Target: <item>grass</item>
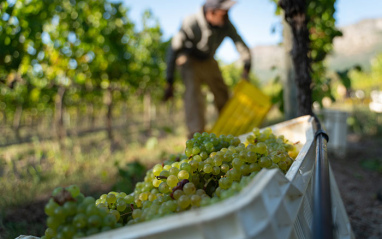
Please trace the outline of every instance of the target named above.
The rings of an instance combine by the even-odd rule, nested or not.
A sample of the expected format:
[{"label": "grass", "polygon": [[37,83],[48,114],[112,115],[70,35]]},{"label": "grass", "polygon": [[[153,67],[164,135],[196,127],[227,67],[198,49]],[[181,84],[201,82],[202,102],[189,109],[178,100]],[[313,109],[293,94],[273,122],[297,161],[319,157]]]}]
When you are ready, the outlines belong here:
[{"label": "grass", "polygon": [[[15,206],[25,203],[29,201],[49,197],[50,193],[55,187],[76,184],[82,186],[81,188],[91,191],[95,187],[109,187],[116,182],[117,169],[116,165],[123,165],[127,162],[138,161],[145,165],[151,165],[157,162],[170,153],[174,153],[182,151],[184,146],[185,139],[182,135],[175,134],[167,136],[140,138],[142,139],[133,138],[129,140],[133,143],[118,141],[119,148],[115,150],[111,150],[112,146],[104,132],[90,134],[86,136],[78,138],[69,138],[65,140],[63,149],[60,149],[59,143],[52,141],[47,141],[41,142],[36,139],[33,143],[12,146],[0,149],[0,159],[2,166],[0,182],[0,208]],[[123,138],[123,134],[117,136]]]},{"label": "grass", "polygon": [[[36,207],[41,212],[53,189],[59,186],[67,186],[73,184],[79,185],[83,194],[97,197],[111,190],[113,186],[121,180],[117,169],[125,167],[128,162],[138,161],[147,167],[164,160],[169,154],[182,152],[185,146],[186,136],[184,127],[177,125],[176,130],[168,133],[168,128],[161,126],[152,129],[151,134],[147,134],[146,130],[141,128],[134,128],[134,134],[130,128],[118,128],[115,132],[115,143],[111,144],[105,131],[91,133],[81,137],[71,137],[66,139],[61,146],[58,142],[49,140],[40,142],[36,137],[32,142],[0,148],[0,238],[14,238],[22,234],[41,236],[45,229],[45,215],[41,215],[37,218],[40,222],[34,222],[33,215],[28,214],[29,209]],[[26,215],[13,215],[21,211],[26,211]]]}]

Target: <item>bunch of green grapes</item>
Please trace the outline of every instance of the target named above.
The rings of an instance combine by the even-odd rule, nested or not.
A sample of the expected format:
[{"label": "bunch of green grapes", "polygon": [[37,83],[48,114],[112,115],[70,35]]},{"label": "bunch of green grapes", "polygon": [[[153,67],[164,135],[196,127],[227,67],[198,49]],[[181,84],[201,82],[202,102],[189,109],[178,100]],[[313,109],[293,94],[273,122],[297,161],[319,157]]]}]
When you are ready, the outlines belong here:
[{"label": "bunch of green grapes", "polygon": [[113,192],[113,191],[106,194],[102,194],[99,199],[95,200],[95,204],[98,208],[106,210],[110,214],[114,215],[118,223],[125,224],[127,223],[128,215],[131,214],[132,208],[131,203],[132,205],[132,202],[127,194],[123,192],[117,193],[119,192]]},{"label": "bunch of green grapes", "polygon": [[[137,183],[134,190],[131,194],[112,192],[102,195],[97,201],[75,195],[79,198],[76,203],[86,209],[85,213],[77,209],[74,216],[74,210],[66,213],[67,217],[61,217],[61,219],[51,219],[48,225],[53,232],[47,231],[47,239],[60,232],[66,238],[73,238],[69,236],[80,236],[106,230],[126,224],[130,225],[176,213],[209,205],[234,195],[243,189],[259,171],[265,168],[269,169],[278,168],[285,174],[295,159],[290,156],[299,154],[296,147],[288,142],[283,136],[275,136],[270,128],[261,131],[255,128],[243,144],[237,137],[229,136],[223,136],[217,137],[213,134],[203,133],[196,133],[193,138],[186,142],[185,154],[172,155],[164,164],[157,164],[151,169],[147,171],[143,181]],[[78,216],[84,220],[84,224],[77,224]],[[55,202],[50,201],[47,207],[55,207]],[[49,209],[49,216],[55,216]],[[72,226],[68,225],[66,221],[70,222]]]},{"label": "bunch of green grapes", "polygon": [[218,137],[213,133],[210,134],[205,132],[201,134],[199,133],[195,133],[192,139],[188,140],[186,143],[185,155],[188,157],[199,155],[203,160],[207,158],[210,153],[218,151],[223,148],[226,148],[231,145],[236,146],[240,143],[240,139],[229,134],[228,136],[222,135]]},{"label": "bunch of green grapes", "polygon": [[80,238],[100,232],[107,231],[122,226],[118,224],[115,216],[106,210],[96,207],[94,197],[85,197],[80,191],[78,186],[74,185],[65,188],[60,187],[55,189],[52,194],[52,197],[46,205],[44,210],[48,217],[47,220],[47,224],[48,228],[46,229],[45,234],[41,239],[52,239],[50,238],[61,239]]}]

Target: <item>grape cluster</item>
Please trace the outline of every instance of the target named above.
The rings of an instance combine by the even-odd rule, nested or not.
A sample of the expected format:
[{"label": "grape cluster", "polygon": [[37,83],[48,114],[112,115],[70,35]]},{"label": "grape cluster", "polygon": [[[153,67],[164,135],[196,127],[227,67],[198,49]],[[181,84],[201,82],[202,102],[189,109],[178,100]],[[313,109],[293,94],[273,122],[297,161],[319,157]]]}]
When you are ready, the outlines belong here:
[{"label": "grape cluster", "polygon": [[59,187],[54,190],[51,198],[44,208],[45,212],[48,216],[47,223],[48,228],[46,229],[45,234],[41,239],[49,239],[53,238],[57,239],[76,238],[80,238],[100,232],[107,231],[122,226],[122,224],[118,224],[117,221],[116,216],[103,209],[96,207],[94,197],[85,197],[80,191],[78,186],[73,185],[66,188]]},{"label": "grape cluster", "polygon": [[[212,204],[236,194],[245,187],[262,168],[277,168],[286,173],[298,152],[297,148],[289,142],[282,136],[275,136],[269,127],[261,132],[256,128],[247,138],[245,143],[241,143],[237,137],[223,135],[218,137],[214,134],[202,133],[195,133],[192,139],[187,140],[185,154],[172,155],[163,164],[157,164],[151,169],[147,171],[143,181],[137,183],[134,192],[130,194],[113,192],[101,195],[97,200],[87,198],[83,199],[76,195],[72,197],[77,199],[69,203],[78,205],[73,210],[64,208],[67,202],[62,206],[63,210],[70,210],[64,216],[60,216],[60,220],[54,219],[54,223],[48,223],[49,230],[53,230],[56,235],[63,235],[64,237],[52,236],[56,238],[70,238],[74,236],[86,235],[100,231],[108,230],[123,225],[128,225],[150,220],[179,212]],[[55,201],[50,201],[46,207],[59,207]],[[55,214],[49,208],[47,213],[50,217],[55,218]],[[52,238],[51,233],[47,231],[46,238]],[[84,223],[79,223],[80,218]]]}]

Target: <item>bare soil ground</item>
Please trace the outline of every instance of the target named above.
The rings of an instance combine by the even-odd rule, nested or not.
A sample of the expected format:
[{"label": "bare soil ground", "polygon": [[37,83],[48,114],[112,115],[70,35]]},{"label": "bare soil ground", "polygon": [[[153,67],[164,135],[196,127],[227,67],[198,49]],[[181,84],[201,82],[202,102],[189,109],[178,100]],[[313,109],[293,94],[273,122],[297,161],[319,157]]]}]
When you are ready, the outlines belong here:
[{"label": "bare soil ground", "polygon": [[[382,138],[361,138],[355,135],[349,135],[348,142],[348,147],[346,156],[342,158],[329,153],[329,158],[340,192],[351,223],[352,229],[356,238],[365,239],[373,239],[382,238]],[[9,208],[0,212],[0,239],[16,238],[19,235],[29,235],[42,236],[45,229],[45,223],[46,217],[43,209],[47,199],[16,207],[18,208]],[[104,187],[98,193],[106,192]]]},{"label": "bare soil ground", "polygon": [[348,140],[347,155],[342,158],[329,154],[330,163],[333,171],[346,209],[351,223],[352,229],[356,238],[365,239],[373,239],[382,238],[382,138],[361,138],[355,135],[349,135]]}]

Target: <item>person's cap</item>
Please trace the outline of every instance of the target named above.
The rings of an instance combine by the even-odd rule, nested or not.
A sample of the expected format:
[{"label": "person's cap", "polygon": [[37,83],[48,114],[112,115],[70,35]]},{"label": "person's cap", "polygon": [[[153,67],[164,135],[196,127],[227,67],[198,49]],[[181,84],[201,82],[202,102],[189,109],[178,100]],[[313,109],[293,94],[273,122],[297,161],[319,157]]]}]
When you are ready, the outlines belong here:
[{"label": "person's cap", "polygon": [[206,0],[205,7],[209,8],[218,9],[229,10],[236,2],[237,1],[227,0]]}]

